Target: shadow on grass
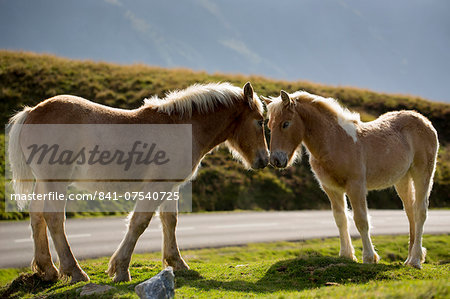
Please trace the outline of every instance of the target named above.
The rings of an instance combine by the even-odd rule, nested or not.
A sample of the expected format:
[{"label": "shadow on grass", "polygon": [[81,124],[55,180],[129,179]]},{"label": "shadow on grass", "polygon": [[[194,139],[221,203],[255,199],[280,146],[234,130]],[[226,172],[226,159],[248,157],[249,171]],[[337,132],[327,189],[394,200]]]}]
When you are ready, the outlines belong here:
[{"label": "shadow on grass", "polygon": [[42,280],[40,276],[36,273],[22,273],[15,279],[10,283],[0,289],[0,298],[19,298],[21,293],[37,293],[46,289],[57,283],[55,282],[50,282]]},{"label": "shadow on grass", "polygon": [[[345,258],[338,258],[323,256],[316,253],[315,256],[304,257],[280,261],[272,265],[266,272],[262,278],[255,282],[250,282],[242,279],[226,280],[205,279],[193,270],[177,273],[176,278],[176,289],[185,285],[204,290],[218,289],[230,291],[240,291],[258,293],[268,293],[285,290],[298,291],[329,285],[333,285],[351,283],[362,283],[383,278],[382,272],[398,269],[401,265],[392,265],[378,264],[372,265],[357,263]],[[239,275],[248,278],[251,273],[243,268],[235,268],[231,270],[236,272],[233,276]]]}]

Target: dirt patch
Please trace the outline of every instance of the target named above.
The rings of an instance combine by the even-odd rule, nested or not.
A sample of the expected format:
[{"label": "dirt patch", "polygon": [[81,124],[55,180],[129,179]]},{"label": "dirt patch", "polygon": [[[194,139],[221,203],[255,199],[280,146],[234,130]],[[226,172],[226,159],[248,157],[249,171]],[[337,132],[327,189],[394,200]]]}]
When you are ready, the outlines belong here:
[{"label": "dirt patch", "polygon": [[42,280],[42,278],[36,273],[22,273],[14,280],[11,283],[0,289],[0,298],[17,298],[21,297],[17,294],[21,291],[32,293],[38,292],[48,287],[55,283]]}]

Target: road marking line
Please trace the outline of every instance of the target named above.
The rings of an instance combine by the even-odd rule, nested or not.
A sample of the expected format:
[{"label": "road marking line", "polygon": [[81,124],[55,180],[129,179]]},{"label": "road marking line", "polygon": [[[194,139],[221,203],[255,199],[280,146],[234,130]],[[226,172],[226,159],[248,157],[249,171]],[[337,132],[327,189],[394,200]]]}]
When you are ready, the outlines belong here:
[{"label": "road marking line", "polygon": [[279,223],[273,222],[271,223],[260,223],[242,224],[237,224],[225,225],[209,226],[209,228],[217,229],[236,228],[256,227],[260,227],[275,226],[279,225]]},{"label": "road marking line", "polygon": [[[66,236],[70,239],[77,238],[90,237],[93,235],[89,234],[75,234],[71,235]],[[31,238],[17,239],[13,241],[16,243],[32,242],[34,240],[30,237]]]}]

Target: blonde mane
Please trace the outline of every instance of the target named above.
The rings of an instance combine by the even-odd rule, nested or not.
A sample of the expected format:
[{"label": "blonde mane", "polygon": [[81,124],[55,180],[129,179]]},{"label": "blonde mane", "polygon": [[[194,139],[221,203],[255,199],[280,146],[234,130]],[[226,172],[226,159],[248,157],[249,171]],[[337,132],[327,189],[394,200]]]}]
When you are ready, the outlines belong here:
[{"label": "blonde mane", "polygon": [[[310,103],[328,112],[336,117],[338,123],[353,140],[355,142],[357,141],[356,126],[357,123],[360,122],[360,117],[359,113],[350,111],[350,110],[344,107],[336,100],[332,98],[325,98],[317,95],[311,94],[305,91],[298,91],[290,95],[290,98],[295,101],[299,102],[303,102]],[[278,98],[273,98],[273,102],[268,105],[268,112],[269,116],[282,108],[281,97],[276,97]]]},{"label": "blonde mane", "polygon": [[[150,106],[156,108],[157,111],[166,113],[170,115],[176,113],[180,114],[180,116],[186,116],[191,117],[194,110],[195,110],[202,114],[214,111],[217,106],[223,105],[227,107],[231,106],[236,102],[243,98],[243,92],[242,88],[234,86],[229,83],[211,83],[207,84],[195,84],[183,90],[178,90],[168,93],[164,99],[161,99],[156,96],[154,96],[149,99],[144,99],[144,106]],[[259,112],[263,113],[263,106],[256,94],[254,94],[253,101]]]}]

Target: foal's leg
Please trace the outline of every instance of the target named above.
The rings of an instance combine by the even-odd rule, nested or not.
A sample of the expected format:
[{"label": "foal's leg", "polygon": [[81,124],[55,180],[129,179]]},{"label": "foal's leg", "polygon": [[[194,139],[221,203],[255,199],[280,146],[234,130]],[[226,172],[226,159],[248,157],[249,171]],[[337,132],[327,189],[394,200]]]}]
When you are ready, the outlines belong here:
[{"label": "foal's leg", "polygon": [[431,187],[431,175],[427,175],[425,171],[413,171],[413,178],[415,190],[415,200],[413,205],[415,225],[415,230],[414,243],[411,250],[411,256],[409,260],[406,264],[420,269],[422,264],[425,260],[426,253],[426,249],[422,247],[422,242],[423,228],[425,221],[427,217],[428,201],[429,194]]},{"label": "foal's leg", "polygon": [[363,245],[363,263],[377,263],[379,260],[379,255],[375,252],[370,236],[370,227],[369,223],[367,206],[366,197],[366,192],[365,188],[361,187],[359,183],[355,183],[348,188],[347,196],[348,194],[352,207],[353,211],[353,215],[356,226],[361,236]]},{"label": "foal's leg", "polygon": [[410,234],[408,257],[404,264],[408,264],[411,257],[411,253],[414,242],[415,234],[415,225],[413,204],[414,202],[414,189],[412,179],[408,174],[407,176],[403,177],[400,181],[395,184],[395,188],[397,192],[403,203],[404,208],[408,218],[410,231],[409,236]]},{"label": "foal's leg", "polygon": [[126,235],[115,252],[112,256],[109,263],[108,272],[109,276],[113,277],[114,282],[130,281],[131,279],[129,268],[131,257],[138,239],[146,229],[155,211],[159,204],[154,202],[145,200],[146,201],[138,201],[136,205],[135,210],[131,215]]},{"label": "foal's leg", "polygon": [[189,269],[189,267],[186,263],[181,256],[177,243],[175,231],[176,231],[178,213],[177,208],[177,201],[165,201],[161,207],[159,215],[162,223],[163,233],[163,267],[170,266],[175,270],[180,270]]},{"label": "foal's leg", "polygon": [[[45,201],[44,213],[44,217],[52,237],[52,239],[60,261],[60,273],[72,277],[71,282],[85,281],[89,281],[88,275],[82,270],[72,252],[65,233],[65,201]],[[52,191],[65,192],[67,187],[57,183],[45,183],[46,192]]]},{"label": "foal's leg", "polygon": [[339,230],[340,240],[340,251],[339,255],[342,257],[346,257],[351,259],[357,262],[357,259],[354,253],[354,249],[352,245],[348,227],[347,206],[346,200],[343,192],[335,191],[330,189],[323,186],[323,189],[327,195],[330,201],[335,221],[337,226]]},{"label": "foal's leg", "polygon": [[[30,208],[30,217],[34,246],[34,257],[31,266],[32,270],[40,274],[45,281],[54,281],[58,279],[59,273],[52,261],[51,252],[50,254],[47,232],[47,228],[43,213],[44,207],[44,201],[32,201]],[[35,193],[42,193],[40,183],[38,183],[35,189]]]}]

